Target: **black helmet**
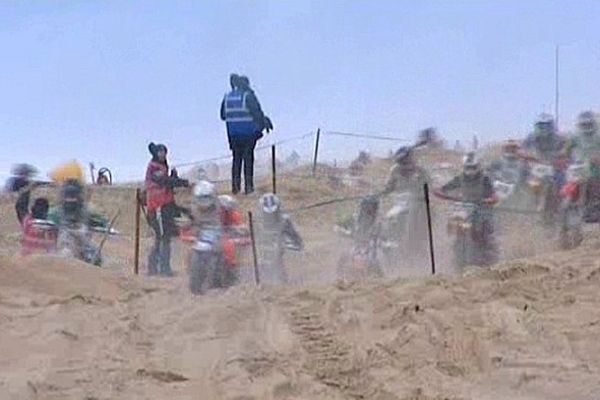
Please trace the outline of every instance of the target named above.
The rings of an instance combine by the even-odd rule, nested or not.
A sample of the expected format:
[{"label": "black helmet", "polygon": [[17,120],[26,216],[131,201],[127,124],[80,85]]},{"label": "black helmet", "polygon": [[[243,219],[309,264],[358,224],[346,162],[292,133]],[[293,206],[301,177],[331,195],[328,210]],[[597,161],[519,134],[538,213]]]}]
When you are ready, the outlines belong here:
[{"label": "black helmet", "polygon": [[536,133],[544,135],[550,135],[555,133],[555,121],[551,114],[544,113],[540,115],[536,121],[534,125]]},{"label": "black helmet", "polygon": [[580,113],[577,120],[577,126],[579,131],[584,134],[590,136],[595,134],[598,129],[598,126],[595,113],[591,111],[585,111]]},{"label": "black helmet", "polygon": [[362,199],[360,205],[360,209],[365,212],[372,214],[376,214],[379,208],[380,202],[379,203],[379,198],[377,196],[369,195],[371,196],[367,196]]},{"label": "black helmet", "polygon": [[394,161],[399,164],[404,164],[412,162],[412,148],[407,146],[403,146],[398,149],[394,154]]},{"label": "black helmet", "polygon": [[23,163],[21,164],[17,164],[12,167],[12,174],[16,176],[20,176],[29,178],[37,174],[38,170],[33,166],[29,164]]},{"label": "black helmet", "polygon": [[84,190],[82,184],[76,180],[68,180],[63,183],[60,194],[61,195],[60,199],[62,211],[67,219],[71,220],[79,217],[83,208],[84,198]]},{"label": "black helmet", "polygon": [[68,180],[63,183],[61,191],[61,199],[64,201],[72,201],[76,200],[80,201],[83,200],[83,187],[79,181],[75,180]]}]

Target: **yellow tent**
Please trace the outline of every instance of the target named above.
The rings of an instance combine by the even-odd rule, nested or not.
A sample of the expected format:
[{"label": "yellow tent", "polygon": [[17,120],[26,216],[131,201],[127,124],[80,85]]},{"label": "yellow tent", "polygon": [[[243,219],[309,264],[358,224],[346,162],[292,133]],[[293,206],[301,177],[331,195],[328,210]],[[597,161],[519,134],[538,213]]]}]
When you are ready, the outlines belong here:
[{"label": "yellow tent", "polygon": [[49,176],[54,182],[58,183],[62,183],[68,180],[78,180],[81,184],[85,184],[84,172],[82,167],[77,161],[73,160],[66,163],[62,164],[49,172]]}]

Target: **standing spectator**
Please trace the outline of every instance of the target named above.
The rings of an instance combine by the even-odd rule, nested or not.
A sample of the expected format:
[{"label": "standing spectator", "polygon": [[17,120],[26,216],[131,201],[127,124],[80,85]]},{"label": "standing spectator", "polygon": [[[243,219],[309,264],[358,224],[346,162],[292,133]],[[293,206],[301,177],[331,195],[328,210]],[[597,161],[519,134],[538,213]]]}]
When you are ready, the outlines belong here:
[{"label": "standing spectator", "polygon": [[269,118],[265,117],[258,100],[250,85],[248,77],[232,74],[230,77],[231,91],[225,95],[221,105],[221,119],[226,122],[229,145],[233,155],[232,170],[232,194],[238,194],[241,190],[241,178],[242,164],[244,171],[244,182],[245,194],[251,194],[254,190],[253,174],[254,170],[254,151],[257,142],[263,135],[263,130],[269,132],[272,128],[272,124]]},{"label": "standing spectator", "polygon": [[15,193],[19,192],[24,189],[31,184],[33,178],[37,173],[37,169],[29,164],[18,164],[13,167],[11,171],[12,175],[8,180],[6,184],[6,191],[10,193]]},{"label": "standing spectator", "polygon": [[149,148],[152,158],[147,168],[145,180],[146,192],[146,201],[148,221],[155,233],[155,240],[148,261],[148,274],[153,275],[159,273],[164,276],[173,276],[170,263],[171,247],[171,238],[177,236],[178,232],[174,219],[179,216],[180,209],[175,202],[174,188],[189,185],[188,181],[179,178],[176,169],[169,171],[167,160],[167,149],[165,145],[150,143]]}]

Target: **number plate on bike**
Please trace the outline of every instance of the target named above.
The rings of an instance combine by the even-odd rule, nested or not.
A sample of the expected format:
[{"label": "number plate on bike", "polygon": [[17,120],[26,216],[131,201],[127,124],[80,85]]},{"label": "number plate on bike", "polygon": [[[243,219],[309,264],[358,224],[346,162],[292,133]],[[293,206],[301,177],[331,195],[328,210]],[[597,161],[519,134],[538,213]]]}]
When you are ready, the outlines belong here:
[{"label": "number plate on bike", "polygon": [[453,219],[458,219],[467,220],[473,212],[475,208],[475,204],[458,202],[454,203],[450,206],[450,214]]},{"label": "number plate on bike", "polygon": [[581,164],[574,164],[569,167],[567,171],[567,181],[578,181],[582,180],[585,176],[585,165]]},{"label": "number plate on bike", "polygon": [[216,231],[210,230],[206,230],[208,231],[202,231],[199,236],[199,241],[204,243],[213,244],[218,241],[219,233]]},{"label": "number plate on bike", "polygon": [[499,181],[495,181],[493,186],[494,186],[495,191],[500,199],[505,199],[509,197],[514,191],[514,184],[510,184]]},{"label": "number plate on bike", "polygon": [[554,169],[552,166],[544,164],[534,164],[531,171],[532,175],[540,179],[546,178],[554,175]]}]

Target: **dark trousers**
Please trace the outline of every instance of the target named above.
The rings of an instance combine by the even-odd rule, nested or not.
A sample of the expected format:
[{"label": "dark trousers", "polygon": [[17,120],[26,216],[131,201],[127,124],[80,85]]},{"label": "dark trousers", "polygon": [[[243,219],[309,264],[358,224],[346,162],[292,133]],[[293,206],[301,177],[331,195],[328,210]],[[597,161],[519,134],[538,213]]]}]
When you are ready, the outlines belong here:
[{"label": "dark trousers", "polygon": [[155,275],[159,273],[162,275],[167,276],[173,275],[170,264],[171,248],[171,237],[160,237],[156,236],[152,249],[149,256],[148,265],[148,275]]},{"label": "dark trousers", "polygon": [[177,235],[177,228],[174,221],[180,212],[178,208],[173,202],[157,210],[148,213],[148,221],[155,234],[155,239],[148,260],[148,273],[151,275],[160,274],[165,276],[169,276],[173,275],[170,263],[171,255],[171,238]]},{"label": "dark trousers", "polygon": [[235,194],[239,193],[241,189],[241,179],[242,165],[244,172],[244,185],[246,194],[252,193],[254,190],[254,182],[253,178],[254,168],[254,150],[256,146],[256,139],[250,138],[236,139],[231,139],[231,148],[233,157],[232,170],[232,192]]}]

